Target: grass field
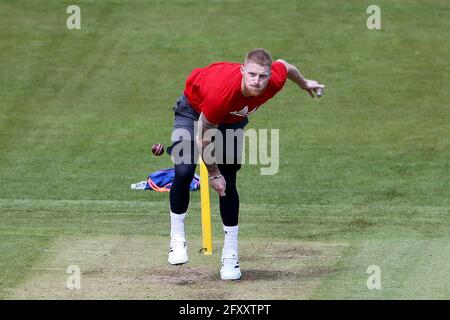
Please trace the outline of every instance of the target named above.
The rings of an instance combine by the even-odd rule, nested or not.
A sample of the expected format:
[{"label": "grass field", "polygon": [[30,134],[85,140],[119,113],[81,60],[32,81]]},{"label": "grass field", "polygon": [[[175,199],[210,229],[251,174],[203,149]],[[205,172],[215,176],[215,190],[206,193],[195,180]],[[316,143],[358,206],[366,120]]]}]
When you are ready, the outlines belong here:
[{"label": "grass field", "polygon": [[[75,2],[81,9],[81,30],[66,29],[68,1],[28,1],[0,0],[0,299],[450,299],[450,132],[449,1],[440,0],[376,1],[381,8],[382,30],[368,30],[366,25],[368,1],[205,1],[126,1],[112,0]],[[185,78],[192,69],[217,61],[241,61],[248,50],[257,47],[268,48],[275,59],[282,58],[295,65],[308,77],[326,83],[327,89],[322,100],[312,100],[292,83],[251,117],[249,128],[280,129],[280,168],[277,176],[260,176],[260,165],[243,166],[238,181],[241,201],[240,250],[243,279],[238,282],[221,282],[219,274],[222,237],[217,198],[212,196],[214,255],[206,256],[196,253],[201,246],[199,192],[192,193],[187,228],[191,262],[182,268],[167,265],[169,229],[168,194],[130,190],[130,184],[145,179],[150,172],[172,166],[168,157],[151,157],[151,144],[169,142],[173,115],[170,109],[182,91]],[[81,290],[66,289],[67,269],[71,264],[81,267]],[[381,269],[381,289],[368,290],[366,269],[373,264]]]}]

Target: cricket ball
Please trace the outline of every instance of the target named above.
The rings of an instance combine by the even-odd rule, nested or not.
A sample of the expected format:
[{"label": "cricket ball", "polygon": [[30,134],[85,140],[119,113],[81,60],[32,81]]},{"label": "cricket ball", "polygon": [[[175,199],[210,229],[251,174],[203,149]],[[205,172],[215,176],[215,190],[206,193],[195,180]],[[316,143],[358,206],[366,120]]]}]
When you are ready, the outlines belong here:
[{"label": "cricket ball", "polygon": [[163,144],[161,144],[157,143],[159,144],[154,144],[152,147],[152,152],[155,156],[159,156],[163,154],[164,152],[164,148]]}]

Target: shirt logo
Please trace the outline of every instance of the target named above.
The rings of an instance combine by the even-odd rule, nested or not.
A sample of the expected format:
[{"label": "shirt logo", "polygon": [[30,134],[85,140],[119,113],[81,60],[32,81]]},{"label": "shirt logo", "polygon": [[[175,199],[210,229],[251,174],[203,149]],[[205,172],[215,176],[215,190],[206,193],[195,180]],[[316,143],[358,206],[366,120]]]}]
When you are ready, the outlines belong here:
[{"label": "shirt logo", "polygon": [[235,111],[228,113],[232,115],[244,117],[251,114],[257,110],[260,106],[256,106],[254,109],[249,112],[248,110],[249,110],[248,106],[245,106],[244,108],[238,111]]}]

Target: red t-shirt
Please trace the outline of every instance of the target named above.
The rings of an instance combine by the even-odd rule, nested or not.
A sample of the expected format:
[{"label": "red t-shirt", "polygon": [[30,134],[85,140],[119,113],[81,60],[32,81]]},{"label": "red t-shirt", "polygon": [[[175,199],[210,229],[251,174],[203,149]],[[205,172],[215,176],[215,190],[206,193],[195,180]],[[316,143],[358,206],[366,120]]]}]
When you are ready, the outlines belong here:
[{"label": "red t-shirt", "polygon": [[279,91],[283,88],[287,77],[287,70],[284,64],[280,62],[273,62],[270,79],[264,93],[258,97],[245,97],[241,91],[241,87],[242,75],[240,71],[241,64],[237,63],[223,62],[217,62],[203,68],[194,69],[186,80],[186,85],[184,93],[191,105],[198,113],[203,112],[207,120],[213,124],[226,123],[234,123],[242,121],[249,114],[257,110],[257,108],[270,99]]}]

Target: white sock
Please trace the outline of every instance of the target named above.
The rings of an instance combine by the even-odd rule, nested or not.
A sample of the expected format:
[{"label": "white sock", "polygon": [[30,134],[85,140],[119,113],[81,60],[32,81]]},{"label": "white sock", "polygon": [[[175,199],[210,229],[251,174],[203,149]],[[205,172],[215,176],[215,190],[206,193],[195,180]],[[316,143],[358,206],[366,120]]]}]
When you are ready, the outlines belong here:
[{"label": "white sock", "polygon": [[186,216],[186,213],[180,214],[176,214],[172,212],[170,212],[171,228],[171,233],[170,231],[171,238],[178,237],[185,239],[185,235],[184,220]]},{"label": "white sock", "polygon": [[224,245],[222,253],[222,255],[227,254],[233,254],[238,255],[238,224],[237,226],[233,226],[231,227],[227,226],[223,226],[223,229],[225,234]]}]

